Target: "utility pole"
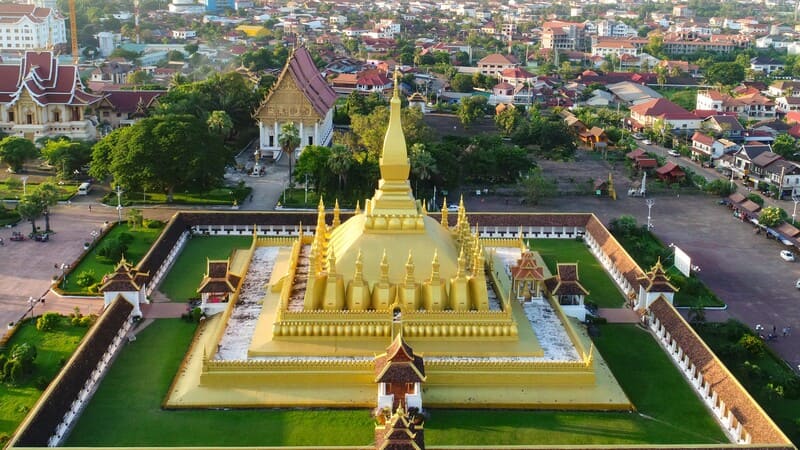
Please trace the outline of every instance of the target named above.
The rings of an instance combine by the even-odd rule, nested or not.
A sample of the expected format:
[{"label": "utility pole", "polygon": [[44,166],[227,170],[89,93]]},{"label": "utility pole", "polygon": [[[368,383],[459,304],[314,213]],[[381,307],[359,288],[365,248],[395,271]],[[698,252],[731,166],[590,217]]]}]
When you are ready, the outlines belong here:
[{"label": "utility pole", "polygon": [[652,230],[651,215],[651,210],[655,203],[654,199],[646,199],[646,204],[648,208],[647,225],[647,229],[648,231]]}]

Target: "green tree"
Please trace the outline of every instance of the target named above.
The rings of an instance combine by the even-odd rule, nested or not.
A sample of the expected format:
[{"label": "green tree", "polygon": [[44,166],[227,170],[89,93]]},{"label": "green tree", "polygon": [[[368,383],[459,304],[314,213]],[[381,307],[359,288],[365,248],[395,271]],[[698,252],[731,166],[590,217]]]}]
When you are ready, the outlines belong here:
[{"label": "green tree", "polygon": [[184,50],[190,55],[191,55],[197,52],[199,48],[199,44],[191,43],[184,46]]},{"label": "green tree", "polygon": [[44,145],[41,152],[46,161],[56,169],[59,178],[64,179],[71,179],[77,171],[91,160],[91,148],[87,143],[80,141],[73,141],[67,138],[62,138],[54,140],[48,140]]},{"label": "green tree", "polygon": [[57,204],[60,194],[57,186],[53,183],[47,180],[46,182],[40,183],[33,192],[33,195],[36,201],[40,203],[45,220],[45,231],[48,232],[52,231],[50,227],[49,215],[50,213],[50,207]]},{"label": "green tree", "polygon": [[338,177],[338,188],[341,189],[346,185],[347,179],[347,174],[354,162],[354,157],[352,151],[348,148],[342,145],[333,145],[331,148],[329,157],[327,162],[327,166],[333,174]]},{"label": "green tree", "polygon": [[488,101],[486,97],[482,96],[471,96],[462,98],[458,108],[457,114],[461,123],[466,127],[468,127],[478,119],[482,117],[485,113],[486,106]]},{"label": "green tree", "polygon": [[779,134],[772,145],[772,150],[773,152],[782,156],[787,159],[794,159],[794,154],[797,150],[796,140],[789,134]]},{"label": "green tree", "polygon": [[46,312],[36,320],[36,326],[37,330],[45,332],[50,331],[56,328],[60,321],[60,314],[53,312]]},{"label": "green tree", "polygon": [[[377,160],[382,150],[389,119],[389,109],[384,106],[379,106],[366,115],[351,115],[351,130],[357,136],[361,147],[367,151],[371,159]],[[424,116],[418,108],[402,108],[401,115],[403,132],[408,146],[418,142],[429,142],[433,137],[430,129],[424,122]]]},{"label": "green tree", "polygon": [[300,144],[301,140],[298,129],[293,122],[288,122],[281,126],[280,134],[278,140],[280,146],[282,150],[287,156],[289,159],[289,180],[290,186],[293,182],[292,175],[292,165],[295,151]]},{"label": "green tree", "polygon": [[44,207],[36,196],[32,193],[22,197],[17,205],[17,211],[21,218],[30,222],[32,227],[32,233],[36,233],[37,231],[35,220],[41,215],[44,210]]},{"label": "green tree", "polygon": [[497,127],[504,135],[509,136],[517,129],[522,120],[522,115],[517,107],[508,107],[494,116],[494,120]]},{"label": "green tree", "polygon": [[24,343],[16,344],[11,350],[9,359],[19,361],[22,365],[24,371],[28,372],[33,366],[38,353],[36,346],[26,342]]},{"label": "green tree", "polygon": [[419,195],[419,181],[425,181],[430,179],[438,170],[436,166],[436,162],[432,154],[426,150],[425,144],[421,143],[416,143],[411,146],[410,155],[411,174],[415,177],[415,192],[418,197]]},{"label": "green tree", "polygon": [[454,92],[467,93],[472,92],[474,87],[472,78],[468,75],[464,74],[456,74],[453,78],[450,83],[451,88]]},{"label": "green tree", "polygon": [[211,112],[206,122],[211,132],[223,137],[223,139],[228,139],[233,129],[233,122],[227,112],[221,110],[217,110]]},{"label": "green tree", "polygon": [[732,86],[741,83],[745,77],[745,71],[743,66],[735,62],[719,62],[711,65],[706,71],[706,79],[709,84],[712,84],[724,86]]},{"label": "green tree", "polygon": [[319,146],[314,145],[305,147],[298,160],[295,170],[295,176],[299,179],[306,177],[310,179],[316,191],[321,193],[324,192],[331,178],[331,172],[328,168],[328,159],[330,158],[331,148],[326,146]]},{"label": "green tree", "polygon": [[130,73],[127,77],[127,83],[135,85],[142,85],[150,83],[152,80],[152,75],[145,71],[141,70],[137,70]]},{"label": "green tree", "polygon": [[34,158],[38,155],[38,151],[33,143],[27,139],[11,136],[0,139],[0,160],[7,164],[12,172],[19,172],[26,161]]},{"label": "green tree", "polygon": [[536,205],[542,198],[551,197],[556,194],[556,186],[554,182],[544,177],[541,168],[537,166],[529,170],[526,176],[524,176],[520,182],[520,185],[524,199],[531,204]]},{"label": "green tree", "polygon": [[91,174],[102,179],[108,174],[112,175],[116,183],[129,188],[141,188],[150,191],[166,191],[168,203],[173,200],[174,190],[178,187],[189,189],[208,189],[219,184],[230,156],[225,149],[219,136],[210,133],[205,121],[191,115],[156,116],[143,119],[131,126],[114,131],[96,144],[93,148]]},{"label": "green tree", "polygon": [[784,222],[788,217],[788,213],[781,208],[774,206],[770,206],[763,209],[758,219],[759,223],[765,226],[770,227],[774,227]]}]

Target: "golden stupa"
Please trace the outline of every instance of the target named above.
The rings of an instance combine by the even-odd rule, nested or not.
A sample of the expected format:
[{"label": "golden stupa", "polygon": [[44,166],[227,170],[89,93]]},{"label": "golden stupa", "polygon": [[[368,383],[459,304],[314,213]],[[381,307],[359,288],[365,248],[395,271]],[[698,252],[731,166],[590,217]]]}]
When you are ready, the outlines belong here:
[{"label": "golden stupa", "polygon": [[[449,227],[446,207],[442,209],[441,222],[429,216],[424,204],[414,199],[408,178],[410,167],[401,122],[399,91],[396,86],[390,105],[390,118],[380,161],[381,178],[373,197],[341,224],[337,201],[330,224],[321,200],[313,235],[300,227],[299,237],[254,237],[252,247],[231,257],[232,270],[240,274],[257,267],[253,259],[257,249],[271,248],[273,265],[263,296],[246,314],[234,313],[240,291],[225,309],[204,322],[165,403],[169,407],[321,406],[352,407],[375,407],[374,360],[399,333],[425,359],[426,379],[424,394],[426,406],[625,409],[631,406],[585,334],[565,316],[554,299],[540,299],[552,312],[572,356],[563,358],[547,355],[522,302],[514,292],[508,261],[499,255],[527,251],[521,238],[480,240],[477,227],[471,227],[461,201],[455,226]],[[246,351],[225,357],[230,340],[246,340]],[[254,326],[235,317],[252,317],[258,311]],[[538,262],[549,277],[547,269],[537,254]]]}]

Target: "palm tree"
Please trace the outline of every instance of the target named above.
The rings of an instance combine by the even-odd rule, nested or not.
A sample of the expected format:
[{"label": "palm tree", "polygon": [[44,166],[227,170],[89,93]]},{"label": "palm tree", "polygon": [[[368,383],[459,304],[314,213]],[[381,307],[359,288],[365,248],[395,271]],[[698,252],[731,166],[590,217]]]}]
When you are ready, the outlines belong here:
[{"label": "palm tree", "polygon": [[283,152],[286,153],[289,158],[289,183],[292,184],[292,171],[293,153],[300,143],[299,131],[293,122],[289,122],[282,125],[279,138],[277,138]]},{"label": "palm tree", "polygon": [[338,176],[339,181],[338,186],[341,189],[346,181],[347,174],[354,161],[353,153],[350,149],[342,145],[334,145],[331,149],[327,164],[328,169]]},{"label": "palm tree", "polygon": [[215,133],[221,136],[226,140],[230,137],[230,133],[233,129],[233,123],[229,115],[224,110],[216,110],[211,112],[206,122],[209,129],[212,133]]},{"label": "palm tree", "polygon": [[410,160],[412,173],[415,175],[415,194],[419,196],[418,187],[418,181],[430,179],[433,174],[438,173],[435,159],[431,153],[426,150],[424,144],[420,143],[416,143],[411,146],[411,156]]}]

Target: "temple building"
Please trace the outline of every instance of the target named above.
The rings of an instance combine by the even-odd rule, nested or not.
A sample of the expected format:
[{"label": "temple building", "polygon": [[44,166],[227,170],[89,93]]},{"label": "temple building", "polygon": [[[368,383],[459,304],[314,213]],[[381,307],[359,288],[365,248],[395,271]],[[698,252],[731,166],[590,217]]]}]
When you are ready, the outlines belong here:
[{"label": "temple building", "polygon": [[[484,240],[478,227],[471,224],[462,200],[455,218],[444,207],[439,219],[429,215],[425,204],[414,198],[409,181],[410,165],[401,122],[401,102],[397,86],[390,102],[390,116],[380,160],[380,175],[374,195],[361,203],[364,207],[343,214],[336,201],[331,212],[320,201],[315,224],[300,224],[295,234],[260,235],[255,231],[251,248],[235,250],[231,261],[245,261],[244,278],[223,311],[206,319],[165,404],[169,407],[376,407],[375,382],[380,410],[422,409],[422,382],[425,386],[425,404],[431,407],[505,407],[627,410],[632,406],[580,325],[561,310],[559,299],[549,294],[545,281],[553,277],[537,253],[528,248],[521,234]],[[573,279],[561,273],[565,283]]]},{"label": "temple building", "polygon": [[119,296],[133,305],[132,316],[143,316],[140,307],[143,304],[150,304],[146,294],[147,290],[147,282],[150,278],[149,273],[140,271],[135,268],[123,257],[117,265],[114,272],[104,276],[99,291],[103,295],[105,308],[107,307]]},{"label": "temple building", "polygon": [[0,130],[10,136],[23,137],[32,141],[47,137],[66,136],[75,139],[93,139],[96,135],[95,124],[85,116],[86,108],[100,101],[102,97],[85,92],[77,67],[72,65],[60,65],[54,54],[50,51],[42,52],[27,51],[19,64],[0,64]]},{"label": "temple building", "polygon": [[258,122],[260,140],[258,145],[262,156],[269,156],[276,160],[282,156],[279,140],[282,125],[293,122],[298,129],[300,139],[299,150],[292,155],[296,159],[304,147],[310,145],[329,146],[333,135],[333,109],[336,99],[336,94],[323,78],[316,67],[310,54],[305,47],[299,47],[293,50],[277,80],[256,111],[254,115]]}]

